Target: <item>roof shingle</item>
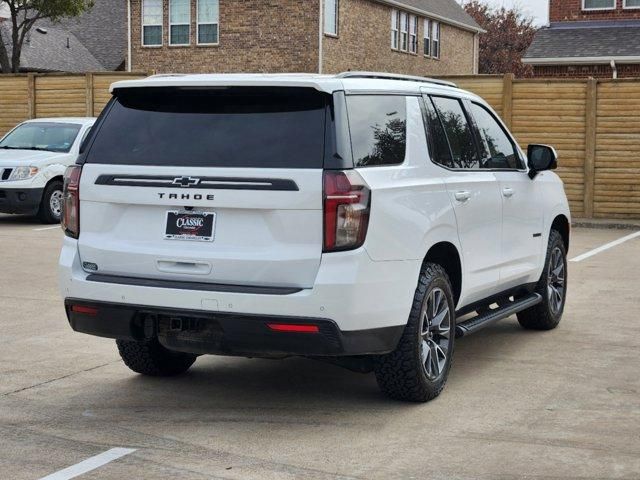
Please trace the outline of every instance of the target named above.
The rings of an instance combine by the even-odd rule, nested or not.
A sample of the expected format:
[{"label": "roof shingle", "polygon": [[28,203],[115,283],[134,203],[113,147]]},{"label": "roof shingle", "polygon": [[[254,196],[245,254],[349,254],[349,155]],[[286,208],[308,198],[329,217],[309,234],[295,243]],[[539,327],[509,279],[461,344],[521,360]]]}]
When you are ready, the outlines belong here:
[{"label": "roof shingle", "polygon": [[430,13],[449,20],[455,23],[466,26],[473,30],[481,31],[482,29],[475,21],[460,5],[457,1],[453,0],[396,0],[391,2],[383,0],[375,0],[384,3],[389,3],[398,4],[399,6],[404,5],[408,7]]},{"label": "roof shingle", "polygon": [[531,45],[523,58],[526,63],[536,63],[536,59],[564,59],[597,58],[609,59],[623,57],[640,57],[640,22],[636,21],[629,22],[612,22],[608,24],[601,22],[575,22],[560,24],[554,24],[537,32]]},{"label": "roof shingle", "polygon": [[[63,29],[48,26],[42,33],[35,28],[29,32],[22,47],[21,62],[21,70],[48,72],[64,72],[79,73],[106,70],[101,64],[73,34]],[[0,28],[9,33],[8,25],[0,24]]]}]

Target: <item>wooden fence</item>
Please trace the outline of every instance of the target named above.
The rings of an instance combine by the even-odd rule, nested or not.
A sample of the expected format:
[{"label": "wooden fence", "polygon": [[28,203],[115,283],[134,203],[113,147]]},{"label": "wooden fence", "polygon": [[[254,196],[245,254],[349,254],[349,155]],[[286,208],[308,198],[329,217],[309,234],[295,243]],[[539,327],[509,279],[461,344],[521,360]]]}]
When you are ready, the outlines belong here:
[{"label": "wooden fence", "polygon": [[[474,76],[448,77],[461,87],[473,91],[487,100],[503,118],[524,148],[531,143],[546,143],[556,146],[560,156],[559,175],[563,178],[574,217],[640,218],[640,80],[515,80],[512,75],[500,76]],[[145,76],[145,74],[109,73],[78,75],[38,74],[0,76],[0,136],[18,123],[29,118],[68,116],[91,116],[99,114],[109,98],[108,87],[115,81]]]},{"label": "wooden fence", "polygon": [[556,147],[560,156],[558,173],[563,179],[574,217],[591,218],[640,218],[640,80],[563,80],[537,79],[515,80],[512,75],[496,76],[448,77],[461,87],[473,91],[487,100],[501,116],[524,148],[531,143],[547,143]]},{"label": "wooden fence", "polygon": [[94,116],[99,114],[104,107],[109,98],[109,87],[111,83],[121,80],[140,78],[147,75],[115,72],[90,74],[16,74],[0,75],[0,136],[25,119],[50,117],[71,116]]}]

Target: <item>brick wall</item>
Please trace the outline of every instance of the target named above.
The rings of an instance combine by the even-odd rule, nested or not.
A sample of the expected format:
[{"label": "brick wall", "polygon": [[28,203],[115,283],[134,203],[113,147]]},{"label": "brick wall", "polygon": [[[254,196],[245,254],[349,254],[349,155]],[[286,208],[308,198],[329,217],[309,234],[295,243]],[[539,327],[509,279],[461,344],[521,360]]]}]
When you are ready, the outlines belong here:
[{"label": "brick wall", "polygon": [[141,46],[141,0],[132,0],[132,70],[155,70],[159,73],[222,73],[245,72],[316,72],[318,68],[318,23],[319,7],[318,0],[225,0],[220,2],[219,46],[196,46],[196,1],[192,0],[191,46],[168,46],[168,0],[164,0],[163,46],[154,48]]},{"label": "brick wall", "polygon": [[[602,79],[612,78],[613,71],[610,65],[571,65],[557,66],[534,66],[534,76],[538,77],[559,78],[585,78],[592,77]],[[640,64],[617,64],[618,78],[636,78],[640,77]]]},{"label": "brick wall", "polygon": [[607,20],[640,19],[640,9],[627,9],[623,8],[623,4],[624,0],[616,0],[616,10],[588,11],[582,11],[582,0],[550,0],[550,22],[577,21],[583,21],[587,20],[592,21]]},{"label": "brick wall", "polygon": [[418,55],[391,50],[391,7],[366,0],[340,0],[339,33],[337,38],[325,36],[323,44],[324,51],[323,55],[324,59],[323,72],[330,73],[351,70],[360,70],[394,72],[418,75],[449,75],[474,73],[474,34],[446,24],[441,24],[441,59],[437,60],[423,57],[423,33],[424,23],[421,17],[418,21]]},{"label": "brick wall", "polygon": [[[318,72],[318,51],[319,5],[317,0],[224,0],[220,2],[219,46],[196,46],[196,1],[192,0],[191,46],[168,46],[168,0],[165,0],[163,38],[163,47],[142,47],[141,42],[141,0],[132,0],[132,70],[155,70],[159,73],[176,73],[283,72]],[[324,59],[323,72],[330,73],[351,70],[375,70],[419,75],[474,74],[474,34],[446,24],[441,24],[441,60],[436,60],[423,57],[423,20],[419,19],[419,54],[415,55],[393,51],[390,44],[391,7],[368,0],[340,0],[339,37],[323,36]]]}]

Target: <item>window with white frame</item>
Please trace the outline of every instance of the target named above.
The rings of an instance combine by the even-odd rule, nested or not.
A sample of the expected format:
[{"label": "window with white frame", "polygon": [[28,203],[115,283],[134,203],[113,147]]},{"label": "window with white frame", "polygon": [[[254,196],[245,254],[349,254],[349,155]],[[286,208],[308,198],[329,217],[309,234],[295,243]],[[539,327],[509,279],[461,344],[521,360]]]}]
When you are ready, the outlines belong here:
[{"label": "window with white frame", "polygon": [[400,51],[408,51],[408,27],[409,17],[407,13],[401,11],[400,16]]},{"label": "window with white frame", "polygon": [[424,19],[423,39],[424,45],[424,55],[428,57],[431,56],[431,23],[430,19]]},{"label": "window with white frame", "polygon": [[624,8],[640,8],[640,0],[624,0]]},{"label": "window with white frame", "polygon": [[399,11],[394,9],[391,12],[391,48],[396,50],[399,49]]},{"label": "window with white frame", "polygon": [[616,8],[616,0],[582,0],[582,4],[583,10],[607,10]]},{"label": "window with white frame", "polygon": [[338,35],[338,20],[339,4],[339,0],[324,0],[324,30],[325,34],[334,35]]},{"label": "window with white frame", "polygon": [[440,22],[432,21],[432,57],[438,59],[440,58],[441,54],[441,35]]},{"label": "window with white frame", "polygon": [[219,0],[197,0],[197,41],[198,45],[214,45],[219,43]]},{"label": "window with white frame", "polygon": [[169,45],[190,45],[191,14],[191,4],[190,0],[169,0]]},{"label": "window with white frame", "polygon": [[163,32],[163,0],[143,0],[142,5],[142,46],[161,46],[163,42],[162,40]]},{"label": "window with white frame", "polygon": [[412,53],[417,54],[418,44],[418,18],[414,15],[409,15],[409,51]]}]

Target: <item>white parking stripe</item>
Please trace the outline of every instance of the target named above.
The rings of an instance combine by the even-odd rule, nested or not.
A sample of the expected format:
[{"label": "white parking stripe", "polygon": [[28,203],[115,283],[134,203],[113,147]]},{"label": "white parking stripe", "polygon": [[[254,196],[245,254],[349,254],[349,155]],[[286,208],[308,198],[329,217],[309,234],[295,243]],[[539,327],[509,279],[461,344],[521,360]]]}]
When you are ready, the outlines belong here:
[{"label": "white parking stripe", "polygon": [[580,262],[593,256],[610,249],[619,245],[635,238],[640,237],[640,231],[626,236],[597,248],[578,256],[570,260],[572,262]]},{"label": "white parking stripe", "polygon": [[59,229],[62,228],[58,225],[54,225],[56,226],[47,227],[39,228],[32,229],[35,231],[42,231],[55,229]]},{"label": "white parking stripe", "polygon": [[114,448],[72,466],[42,478],[39,480],[68,480],[79,476],[96,469],[104,465],[136,451],[135,449],[121,448]]}]

